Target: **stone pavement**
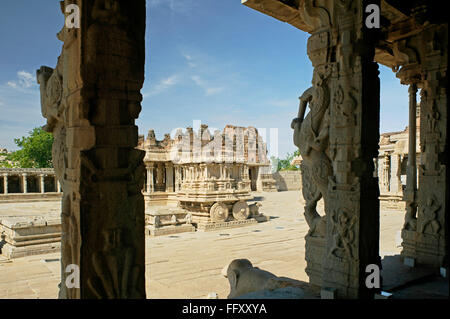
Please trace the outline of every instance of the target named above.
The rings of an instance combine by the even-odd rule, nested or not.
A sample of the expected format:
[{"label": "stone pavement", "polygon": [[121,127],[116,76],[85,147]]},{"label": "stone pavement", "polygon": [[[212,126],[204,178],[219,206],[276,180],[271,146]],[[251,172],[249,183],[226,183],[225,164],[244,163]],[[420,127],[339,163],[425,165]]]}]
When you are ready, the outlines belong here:
[{"label": "stone pavement", "polygon": [[[146,256],[147,298],[205,298],[210,292],[216,292],[220,298],[226,298],[229,288],[228,280],[220,275],[221,270],[230,261],[237,258],[247,258],[257,267],[271,272],[278,276],[288,277],[307,282],[308,279],[304,271],[305,237],[308,227],[303,216],[303,201],[299,190],[274,193],[255,193],[256,198],[263,204],[261,211],[266,215],[272,217],[270,221],[246,227],[208,232],[182,233],[170,236],[146,237]],[[0,258],[0,298],[57,298],[60,266],[58,253],[18,258],[11,261]],[[398,254],[402,248],[398,246],[397,237],[404,220],[403,211],[381,211],[381,233],[380,252],[381,256]],[[13,211],[27,211],[26,205],[0,204],[0,216]],[[58,208],[60,203],[54,202],[51,208],[48,202],[32,203],[33,209],[41,209],[45,212]],[[319,205],[319,210],[324,208]]]}]

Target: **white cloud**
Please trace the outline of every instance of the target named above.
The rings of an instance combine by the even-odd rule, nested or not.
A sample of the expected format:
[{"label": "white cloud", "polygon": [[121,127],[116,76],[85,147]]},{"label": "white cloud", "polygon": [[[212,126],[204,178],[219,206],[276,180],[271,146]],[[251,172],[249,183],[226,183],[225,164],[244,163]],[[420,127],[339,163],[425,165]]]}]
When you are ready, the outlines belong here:
[{"label": "white cloud", "polygon": [[279,100],[274,100],[268,101],[268,103],[270,106],[281,107],[297,107],[296,102],[298,105],[298,102],[294,99],[295,100],[285,99],[277,99]]},{"label": "white cloud", "polygon": [[194,62],[194,60],[193,56],[186,53],[182,53],[182,56],[187,60],[187,64],[191,67],[193,68],[197,66],[197,63]]},{"label": "white cloud", "polygon": [[18,79],[14,81],[8,81],[7,84],[10,88],[17,89],[27,89],[33,87],[37,87],[37,85],[35,77],[30,73],[26,71],[22,70],[22,71],[17,72],[17,77]]},{"label": "white cloud", "polygon": [[206,95],[212,95],[220,93],[225,89],[222,87],[218,87],[216,88],[208,88],[204,89],[206,90]]},{"label": "white cloud", "polygon": [[7,85],[12,88],[17,88],[18,86],[15,82],[11,81],[9,81],[8,80]]},{"label": "white cloud", "polygon": [[192,56],[186,53],[182,53],[182,54],[184,58],[185,56],[186,60],[190,61],[194,58]]},{"label": "white cloud", "polygon": [[148,93],[143,94],[144,97],[159,94],[166,90],[175,85],[179,82],[180,76],[178,75],[173,75],[164,79],[163,79],[159,82],[153,87],[152,87]]},{"label": "white cloud", "polygon": [[149,0],[149,6],[151,7],[166,6],[172,11],[180,13],[186,13],[191,9],[194,4],[190,1],[186,0]]},{"label": "white cloud", "polygon": [[220,93],[224,90],[224,87],[213,87],[209,86],[207,82],[205,82],[200,76],[194,75],[196,76],[191,76],[191,78],[194,82],[197,85],[203,89],[204,89],[205,93],[206,96],[214,95]]}]

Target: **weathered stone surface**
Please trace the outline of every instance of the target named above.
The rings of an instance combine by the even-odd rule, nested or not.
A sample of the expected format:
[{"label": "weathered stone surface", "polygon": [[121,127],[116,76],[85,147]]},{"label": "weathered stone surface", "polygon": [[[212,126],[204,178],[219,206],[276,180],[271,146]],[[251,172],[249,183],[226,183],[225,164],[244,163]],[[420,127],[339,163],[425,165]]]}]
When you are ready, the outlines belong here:
[{"label": "weathered stone surface", "polygon": [[[302,191],[306,201],[305,218],[311,228],[306,238],[308,267],[314,283],[337,288],[337,296],[347,298],[368,297],[371,293],[362,285],[364,274],[362,270],[368,264],[379,263],[378,250],[378,193],[372,167],[378,144],[379,90],[377,65],[373,63],[374,49],[370,47],[370,41],[375,40],[376,32],[371,32],[363,27],[363,8],[361,3],[353,2],[345,3],[325,2],[320,6],[306,0],[299,9],[300,15],[313,31],[308,41],[308,53],[314,68],[312,87],[305,91],[300,98],[298,117],[291,123],[294,130],[294,143],[298,146],[302,159]],[[324,198],[326,216],[320,216],[316,210],[317,200]],[[358,50],[355,42],[365,43],[365,50]],[[305,118],[305,113],[307,105],[311,110]],[[336,57],[332,58],[332,52],[336,52]],[[358,235],[364,232],[364,238]]]},{"label": "weathered stone surface", "polygon": [[10,259],[15,258],[39,254],[49,253],[59,251],[61,238],[61,224],[59,216],[55,215],[39,216],[22,216],[18,217],[4,216],[0,216],[0,233],[2,237],[0,244],[0,250],[2,255]]},{"label": "weathered stone surface", "polygon": [[230,292],[227,298],[229,299],[247,296],[248,294],[255,293],[263,294],[266,292],[281,289],[288,287],[295,287],[300,288],[301,283],[295,280],[287,278],[280,278],[270,272],[254,267],[250,261],[246,259],[235,259],[223,268],[222,275],[228,279],[230,286]]},{"label": "weathered stone surface", "polygon": [[[448,25],[428,25],[415,35],[398,41],[398,55],[402,57],[401,67],[397,74],[403,84],[410,85],[410,107],[415,107],[417,87],[421,87],[420,96],[420,143],[421,157],[420,164],[416,166],[415,162],[408,162],[409,167],[405,198],[407,205],[407,211],[403,233],[403,256],[416,259],[418,264],[427,265],[437,267],[448,264],[448,225],[445,212],[448,208],[448,174],[446,164],[443,155],[447,141],[447,114],[448,106],[446,82],[447,78],[447,61]],[[410,138],[410,149],[414,146],[415,140]],[[416,174],[418,178],[418,187],[416,187]]]},{"label": "weathered stone surface", "polygon": [[[42,114],[47,120],[45,130],[54,134],[53,163],[64,193],[62,208],[61,298],[145,298],[144,231],[144,199],[141,191],[143,183],[144,153],[136,149],[138,137],[135,121],[140,112],[142,96],[140,92],[144,80],[145,36],[145,0],[131,1],[78,0],[61,2],[62,13],[67,15],[65,5],[74,4],[80,8],[80,28],[69,28],[65,25],[57,36],[64,44],[55,69],[43,66],[37,72],[37,79],[41,89]],[[66,274],[65,269],[71,263],[80,268],[80,288],[67,288],[65,284]]]},{"label": "weathered stone surface", "polygon": [[277,172],[272,174],[276,182],[276,186],[278,191],[296,190],[300,190],[302,186],[301,172],[299,171],[279,171]]},{"label": "weathered stone surface", "polygon": [[[378,253],[379,193],[372,162],[378,157],[377,142],[379,135],[379,82],[376,61],[392,68],[403,85],[410,85],[408,151],[404,139],[397,155],[408,154],[405,191],[403,197],[406,203],[405,223],[403,233],[404,256],[414,258],[420,263],[436,267],[448,264],[448,234],[448,222],[444,213],[449,201],[447,160],[443,153],[447,144],[447,45],[448,25],[436,5],[411,3],[400,5],[397,1],[383,0],[370,3],[380,8],[383,23],[376,29],[369,27],[364,2],[317,0],[292,1],[276,0],[243,0],[244,4],[309,33],[308,53],[314,68],[312,87],[301,96],[299,114],[292,124],[294,131],[294,142],[299,148],[302,159],[302,189],[306,202],[305,217],[311,229],[306,237],[308,247],[318,244],[316,240],[308,242],[314,236],[324,239],[326,247],[323,263],[310,264],[316,256],[307,257],[309,270],[322,275],[324,287],[335,289],[338,298],[370,297],[373,293],[364,288],[364,266],[370,264],[380,264]],[[403,161],[402,156],[392,156],[381,139],[381,148],[384,161],[377,166],[382,191],[401,193],[404,182],[400,180]],[[417,148],[416,135],[417,109],[416,94],[421,88],[420,117],[420,164],[416,166]],[[326,216],[321,216],[314,210],[320,197],[324,198]],[[305,111],[307,104],[311,110],[305,118]],[[393,169],[395,179],[391,183]],[[416,176],[419,176],[418,189]]]},{"label": "weathered stone surface", "polygon": [[191,232],[195,231],[195,227],[192,224],[192,218],[189,212],[180,208],[174,207],[151,207],[146,209],[146,225],[147,234],[152,236],[156,236],[172,234],[184,232]]}]

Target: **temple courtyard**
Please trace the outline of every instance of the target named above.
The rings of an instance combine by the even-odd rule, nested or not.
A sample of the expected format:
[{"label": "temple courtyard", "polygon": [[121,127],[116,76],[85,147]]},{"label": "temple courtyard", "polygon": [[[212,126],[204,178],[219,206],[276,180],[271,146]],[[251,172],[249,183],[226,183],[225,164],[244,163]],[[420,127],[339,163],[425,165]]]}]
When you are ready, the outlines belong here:
[{"label": "temple courtyard", "polygon": [[[209,232],[194,232],[154,237],[146,236],[146,285],[148,298],[205,298],[212,293],[216,293],[219,299],[226,298],[229,291],[228,280],[221,275],[222,268],[235,258],[247,258],[257,267],[271,272],[278,276],[287,277],[308,282],[308,278],[304,270],[306,266],[305,257],[305,235],[309,228],[303,216],[303,200],[300,191],[270,192],[253,193],[255,200],[262,202],[261,211],[271,219],[267,222],[238,228],[220,230]],[[0,298],[57,298],[60,278],[60,252],[19,258],[9,260],[0,256]],[[401,250],[399,233],[404,221],[404,212],[387,208],[382,205],[380,216],[381,231],[380,236],[380,257],[398,255]],[[0,216],[53,214],[59,210],[60,202],[0,203]],[[319,206],[319,211],[323,213],[323,206]]]}]

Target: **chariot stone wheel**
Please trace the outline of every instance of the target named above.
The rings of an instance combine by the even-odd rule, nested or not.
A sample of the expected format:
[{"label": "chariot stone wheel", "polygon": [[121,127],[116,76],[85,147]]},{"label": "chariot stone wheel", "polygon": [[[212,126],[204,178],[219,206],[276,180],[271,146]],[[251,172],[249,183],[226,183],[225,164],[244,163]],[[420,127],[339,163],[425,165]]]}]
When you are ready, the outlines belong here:
[{"label": "chariot stone wheel", "polygon": [[223,203],[214,203],[210,209],[210,217],[213,222],[224,222],[227,220],[229,213],[227,205]]},{"label": "chariot stone wheel", "polygon": [[232,211],[233,217],[237,220],[245,220],[249,217],[250,211],[248,204],[244,201],[237,201],[233,206]]}]

